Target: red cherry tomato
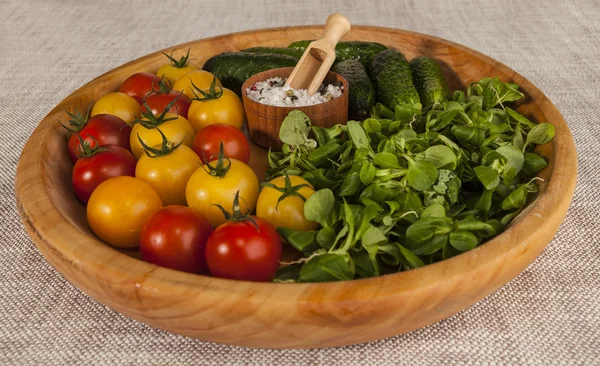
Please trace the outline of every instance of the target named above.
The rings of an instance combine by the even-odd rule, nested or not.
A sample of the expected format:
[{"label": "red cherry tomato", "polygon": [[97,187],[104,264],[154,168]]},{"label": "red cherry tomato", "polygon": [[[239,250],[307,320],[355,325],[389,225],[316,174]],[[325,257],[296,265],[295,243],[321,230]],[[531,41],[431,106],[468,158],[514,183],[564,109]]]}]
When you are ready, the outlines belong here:
[{"label": "red cherry tomato", "polygon": [[130,151],[118,146],[110,145],[91,149],[94,153],[88,157],[82,157],[76,162],[72,172],[72,180],[75,193],[78,198],[86,205],[93,191],[103,182],[109,178],[119,176],[134,176],[137,159],[133,155]]},{"label": "red cherry tomato", "polygon": [[152,215],[145,224],[140,235],[140,251],[143,260],[165,267],[177,270],[194,273],[206,273],[205,248],[207,239],[212,231],[212,227],[207,219],[194,209],[184,206],[173,205],[164,207]]},{"label": "red cherry tomato", "polygon": [[68,147],[70,158],[73,163],[77,162],[77,146],[79,146],[79,141],[76,135],[77,134],[85,141],[89,143],[92,149],[97,146],[110,145],[116,145],[128,150],[130,149],[130,138],[131,128],[120,118],[116,116],[108,114],[98,114],[88,119],[86,123],[85,119],[75,123],[80,123],[80,126],[76,127],[80,131],[70,136],[68,143]]},{"label": "red cherry tomato", "polygon": [[145,72],[141,72],[132,75],[123,82],[118,91],[126,94],[132,97],[138,101],[138,103],[142,104],[145,97],[154,90],[159,90],[160,88],[159,83],[162,79],[156,75]]},{"label": "red cherry tomato", "polygon": [[172,90],[166,93],[152,93],[147,96],[145,100],[145,104],[143,106],[143,111],[148,112],[146,105],[150,107],[150,111],[155,115],[162,113],[173,100],[177,98],[177,100],[174,105],[167,112],[177,114],[187,119],[188,110],[190,106],[190,101],[189,97],[180,91]]},{"label": "red cherry tomato", "polygon": [[256,226],[248,219],[241,221],[229,221],[216,228],[210,236],[206,245],[206,260],[210,272],[214,277],[251,281],[271,281],[275,277],[279,264],[282,252],[282,246],[280,238],[274,227],[265,220],[252,216]]},{"label": "red cherry tomato", "polygon": [[218,155],[221,141],[224,145],[224,154],[229,158],[233,158],[248,164],[250,153],[250,147],[247,139],[243,133],[237,128],[231,125],[223,124],[211,124],[201,129],[195,137],[192,147],[204,163],[211,161],[210,157]]}]

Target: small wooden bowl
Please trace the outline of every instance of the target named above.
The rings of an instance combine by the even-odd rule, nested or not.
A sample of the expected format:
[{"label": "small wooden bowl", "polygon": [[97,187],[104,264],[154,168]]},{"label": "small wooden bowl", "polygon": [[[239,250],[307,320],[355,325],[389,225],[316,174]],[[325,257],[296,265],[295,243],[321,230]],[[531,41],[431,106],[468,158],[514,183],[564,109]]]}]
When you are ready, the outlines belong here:
[{"label": "small wooden bowl", "polygon": [[327,102],[311,106],[295,107],[286,107],[266,105],[248,98],[246,90],[256,83],[275,77],[287,78],[293,72],[294,67],[285,67],[261,72],[251,77],[244,82],[241,92],[251,139],[259,145],[266,148],[280,149],[283,145],[278,135],[281,123],[288,113],[295,109],[303,111],[310,118],[312,126],[331,127],[337,124],[345,124],[348,119],[348,82],[339,74],[329,71],[325,78],[324,83],[342,82],[343,88],[342,95]]},{"label": "small wooden bowl", "polygon": [[[407,332],[448,317],[470,306],[504,285],[525,269],[541,252],[556,233],[569,208],[577,178],[577,158],[573,138],[561,114],[547,97],[529,81],[508,67],[472,49],[432,36],[395,29],[355,25],[346,37],[350,40],[376,41],[402,51],[409,60],[422,54],[438,59],[452,90],[463,89],[471,82],[490,76],[519,84],[526,97],[516,108],[532,120],[552,123],[557,131],[553,141],[536,149],[550,164],[538,175],[544,180],[539,194],[502,234],[470,251],[444,261],[413,270],[361,280],[329,283],[277,284],[227,280],[179,272],[141,261],[137,251],[116,249],[99,240],[91,231],[86,220],[85,209],[75,198],[71,181],[72,166],[66,148],[65,131],[56,120],[65,118],[64,110],[85,110],[89,102],[117,89],[130,74],[142,71],[156,71],[164,62],[164,57],[159,51],[119,67],[89,82],[60,102],[39,124],[24,147],[17,169],[15,194],[21,219],[33,242],[49,263],[65,278],[99,302],[129,317],[162,329],[203,340],[249,347],[276,348],[316,348],[346,345],[379,339]],[[319,37],[323,27],[309,26],[278,28],[231,34],[191,42],[174,47],[179,54],[191,47],[191,57],[201,64],[214,54],[257,46],[284,46],[294,41]],[[266,150],[252,144],[250,164],[261,180],[267,167]]]}]

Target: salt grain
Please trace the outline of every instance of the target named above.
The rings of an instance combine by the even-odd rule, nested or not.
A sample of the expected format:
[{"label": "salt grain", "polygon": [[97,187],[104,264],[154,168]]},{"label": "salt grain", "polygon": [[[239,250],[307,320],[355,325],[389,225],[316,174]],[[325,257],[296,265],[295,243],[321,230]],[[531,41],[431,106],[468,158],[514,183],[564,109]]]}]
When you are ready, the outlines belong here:
[{"label": "salt grain", "polygon": [[286,79],[275,77],[255,84],[246,90],[248,98],[260,103],[274,106],[295,107],[315,105],[327,102],[342,95],[343,86],[334,84],[322,85],[318,92],[309,97],[307,89],[293,89],[289,86],[285,84]]}]

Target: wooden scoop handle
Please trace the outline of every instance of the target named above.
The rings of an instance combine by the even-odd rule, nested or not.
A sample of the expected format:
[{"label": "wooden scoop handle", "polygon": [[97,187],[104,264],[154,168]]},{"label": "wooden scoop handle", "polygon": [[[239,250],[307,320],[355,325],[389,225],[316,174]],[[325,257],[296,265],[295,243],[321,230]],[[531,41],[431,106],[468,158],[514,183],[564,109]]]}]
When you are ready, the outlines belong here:
[{"label": "wooden scoop handle", "polygon": [[324,31],[322,38],[327,40],[330,44],[333,49],[334,49],[339,40],[348,33],[351,27],[349,20],[343,15],[339,13],[333,13],[327,18]]},{"label": "wooden scoop handle", "polygon": [[323,81],[326,75],[336,58],[335,47],[340,39],[350,30],[350,23],[346,17],[339,13],[335,13],[330,15],[327,19],[323,34],[320,39],[310,43],[294,69],[287,80],[287,85],[295,89],[307,89],[309,95],[314,95]]}]

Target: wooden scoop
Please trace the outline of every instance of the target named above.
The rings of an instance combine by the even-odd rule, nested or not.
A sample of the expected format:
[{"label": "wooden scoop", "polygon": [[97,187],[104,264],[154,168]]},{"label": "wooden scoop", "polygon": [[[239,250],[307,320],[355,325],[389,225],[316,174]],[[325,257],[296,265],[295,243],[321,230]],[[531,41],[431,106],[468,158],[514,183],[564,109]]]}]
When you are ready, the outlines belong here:
[{"label": "wooden scoop", "polygon": [[316,93],[333,63],[336,57],[335,48],[340,39],[347,34],[351,27],[350,23],[346,17],[339,13],[335,13],[330,15],[327,19],[324,32],[321,38],[309,44],[309,45],[296,66],[288,78],[286,84],[295,89],[307,89],[310,97]]}]

